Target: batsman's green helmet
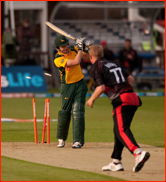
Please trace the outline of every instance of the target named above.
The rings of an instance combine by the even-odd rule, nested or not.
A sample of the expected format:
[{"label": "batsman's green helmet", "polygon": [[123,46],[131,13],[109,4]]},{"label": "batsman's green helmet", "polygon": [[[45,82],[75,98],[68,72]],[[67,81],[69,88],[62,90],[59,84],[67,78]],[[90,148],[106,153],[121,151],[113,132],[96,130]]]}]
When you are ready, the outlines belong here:
[{"label": "batsman's green helmet", "polygon": [[65,36],[61,35],[60,35],[56,37],[54,41],[55,45],[56,48],[65,46],[65,45],[69,44],[69,43]]}]

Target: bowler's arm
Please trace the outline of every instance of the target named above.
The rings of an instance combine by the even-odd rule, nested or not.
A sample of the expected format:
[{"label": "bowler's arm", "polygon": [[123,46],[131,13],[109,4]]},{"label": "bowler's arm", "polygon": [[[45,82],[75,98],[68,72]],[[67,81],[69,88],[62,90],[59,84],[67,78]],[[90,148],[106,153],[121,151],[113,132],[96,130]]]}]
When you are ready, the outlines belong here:
[{"label": "bowler's arm", "polygon": [[89,53],[84,53],[84,55],[82,57],[83,61],[84,60],[90,61]]},{"label": "bowler's arm", "polygon": [[93,94],[90,98],[86,103],[86,105],[92,108],[93,108],[93,104],[96,99],[105,91],[105,85],[104,84],[97,87],[96,88]]},{"label": "bowler's arm", "polygon": [[134,82],[134,79],[130,74],[127,78],[128,83],[132,86]]}]

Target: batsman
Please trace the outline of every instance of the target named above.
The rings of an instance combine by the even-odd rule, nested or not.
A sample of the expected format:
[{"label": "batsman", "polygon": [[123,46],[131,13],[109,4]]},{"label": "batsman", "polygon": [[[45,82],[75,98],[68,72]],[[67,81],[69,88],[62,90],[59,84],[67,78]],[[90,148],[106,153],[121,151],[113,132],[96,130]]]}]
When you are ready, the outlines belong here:
[{"label": "batsman", "polygon": [[85,119],[85,102],[87,90],[87,84],[83,81],[84,76],[81,70],[80,63],[82,59],[89,60],[89,52],[88,54],[89,47],[84,45],[86,41],[90,45],[92,44],[84,38],[78,37],[76,41],[76,46],[69,46],[69,43],[66,37],[62,35],[55,37],[55,46],[58,52],[55,57],[54,62],[60,72],[61,76],[61,109],[58,113],[57,135],[58,143],[58,147],[61,148],[65,146],[65,141],[68,136],[68,132],[72,113],[73,127],[73,144],[72,148],[81,148],[84,144]]}]

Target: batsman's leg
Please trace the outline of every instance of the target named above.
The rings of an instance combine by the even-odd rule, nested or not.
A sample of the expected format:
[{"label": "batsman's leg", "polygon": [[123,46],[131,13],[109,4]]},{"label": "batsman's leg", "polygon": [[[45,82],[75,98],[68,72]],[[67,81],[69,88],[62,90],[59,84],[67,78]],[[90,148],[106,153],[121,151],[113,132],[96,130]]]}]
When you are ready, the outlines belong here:
[{"label": "batsman's leg", "polygon": [[[73,112],[72,110],[73,114],[73,143],[78,142],[80,142],[83,146],[84,142],[84,138],[85,124],[85,119],[84,114],[85,116],[84,108],[84,104],[83,104],[79,102],[75,102],[73,106]],[[79,148],[82,146],[78,147]]]},{"label": "batsman's leg", "polygon": [[71,113],[69,111],[61,110],[58,112],[58,117],[57,132],[57,139],[63,139],[65,141],[67,139],[69,127],[70,122],[71,118]]},{"label": "batsman's leg", "polygon": [[73,148],[82,148],[80,147],[84,145],[84,140],[85,122],[85,102],[87,90],[88,90],[87,85],[84,81],[85,80],[80,80],[76,85],[77,90],[75,94],[74,102],[72,110],[73,118],[73,144],[74,142]]},{"label": "batsman's leg", "polygon": [[61,88],[61,95],[62,99],[61,102],[61,109],[58,113],[58,117],[57,132],[57,138],[59,142],[58,147],[64,147],[65,143],[65,139],[66,140],[68,136],[68,132],[71,118],[71,112],[73,99],[74,95],[73,92],[74,88],[73,88],[72,84],[63,84]]}]

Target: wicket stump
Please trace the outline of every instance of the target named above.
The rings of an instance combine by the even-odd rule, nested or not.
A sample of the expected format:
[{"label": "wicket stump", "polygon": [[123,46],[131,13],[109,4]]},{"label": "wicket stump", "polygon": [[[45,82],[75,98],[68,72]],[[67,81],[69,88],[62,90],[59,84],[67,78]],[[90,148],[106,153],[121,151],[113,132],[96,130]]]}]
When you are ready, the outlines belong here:
[{"label": "wicket stump", "polygon": [[[45,99],[44,115],[43,123],[42,136],[42,143],[45,143],[44,139],[45,140],[46,125],[47,127],[47,143],[50,143],[50,104],[49,99]],[[36,114],[36,108],[35,99],[31,100],[33,101],[33,109],[34,125],[34,129],[35,139],[35,143],[38,143],[37,133],[37,129]]]}]

